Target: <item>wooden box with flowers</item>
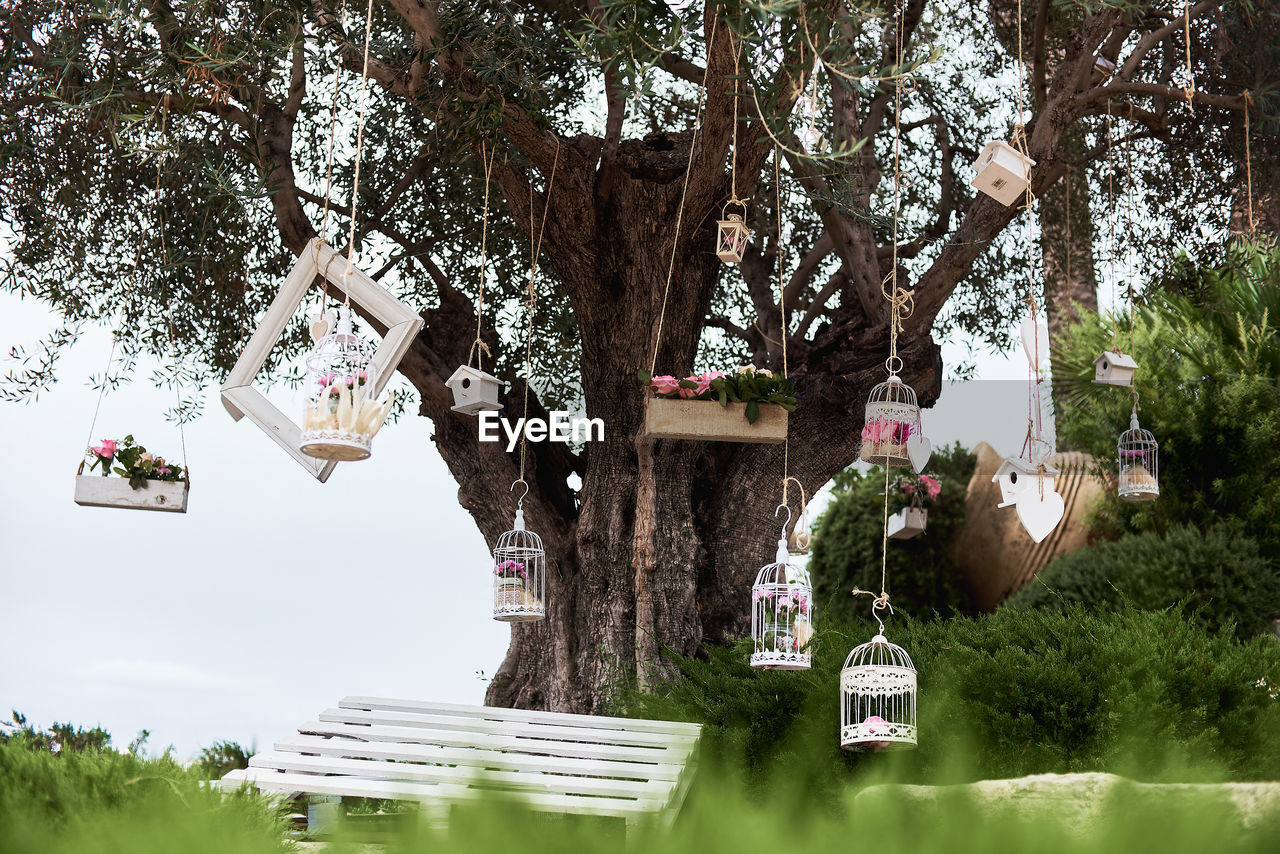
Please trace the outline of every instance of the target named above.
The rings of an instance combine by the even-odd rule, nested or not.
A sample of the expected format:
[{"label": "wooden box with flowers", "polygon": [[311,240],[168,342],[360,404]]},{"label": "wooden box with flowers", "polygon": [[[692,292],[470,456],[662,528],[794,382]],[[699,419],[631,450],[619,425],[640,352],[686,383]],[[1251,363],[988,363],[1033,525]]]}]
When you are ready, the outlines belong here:
[{"label": "wooden box with flowers", "polygon": [[80,463],[77,473],[74,500],[77,505],[116,508],[186,513],[189,487],[188,472],[181,466],[168,462],[162,457],[156,457],[135,442],[131,434],[120,440],[105,439],[88,450],[86,457],[90,462],[89,472],[100,469],[100,475],[85,474],[84,460]]},{"label": "wooden box with flowers", "polygon": [[888,537],[894,539],[911,539],[926,530],[928,514],[927,504],[935,503],[941,491],[941,481],[928,475],[908,476],[899,477],[890,494],[890,501],[895,510],[888,518]]},{"label": "wooden box with flowers", "polygon": [[794,411],[796,400],[795,388],[790,380],[765,369],[743,366],[731,374],[713,371],[680,379],[670,376],[652,376],[646,371],[639,372],[639,379],[648,386],[649,396],[646,400],[644,433],[653,438],[776,444],[784,442],[787,435],[788,412]]}]

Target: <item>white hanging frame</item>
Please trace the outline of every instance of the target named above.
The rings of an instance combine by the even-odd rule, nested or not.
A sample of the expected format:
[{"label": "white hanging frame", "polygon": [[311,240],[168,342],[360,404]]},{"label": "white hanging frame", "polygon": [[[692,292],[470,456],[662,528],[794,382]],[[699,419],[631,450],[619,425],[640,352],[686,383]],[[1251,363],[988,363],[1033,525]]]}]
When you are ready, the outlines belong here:
[{"label": "white hanging frame", "polygon": [[318,275],[322,275],[361,309],[387,328],[374,355],[376,369],[375,396],[380,395],[423,324],[419,315],[359,270],[352,267],[348,275],[348,260],[316,237],[305,246],[281,288],[220,389],[222,403],[235,420],[247,417],[322,483],[326,481],[338,462],[310,457],[299,450],[301,428],[266,398],[253,384],[258,374]]}]

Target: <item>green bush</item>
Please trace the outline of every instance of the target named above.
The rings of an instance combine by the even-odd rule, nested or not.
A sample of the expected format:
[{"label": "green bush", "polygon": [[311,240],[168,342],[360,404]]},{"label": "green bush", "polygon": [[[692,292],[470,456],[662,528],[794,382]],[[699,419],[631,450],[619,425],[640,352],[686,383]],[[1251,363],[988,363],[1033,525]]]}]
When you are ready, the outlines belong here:
[{"label": "green bush", "polygon": [[815,667],[809,672],[752,671],[745,642],[734,649],[709,649],[705,660],[680,659],[680,677],[664,694],[633,697],[636,714],[706,721],[714,755],[742,765],[759,781],[772,767],[791,767],[810,791],[835,797],[841,782],[884,767],[908,782],[1011,777],[1046,772],[1111,771],[1150,780],[1197,778],[1280,779],[1280,701],[1280,644],[1268,637],[1242,643],[1191,622],[1178,610],[1151,612],[1125,607],[1115,613],[1091,614],[1071,605],[1061,613],[1005,609],[988,616],[937,621],[895,621],[887,634],[909,652],[920,673],[919,717],[920,743],[918,750],[875,756],[844,754],[838,747],[838,675],[848,649],[869,639],[875,626],[823,623],[814,641]]},{"label": "green bush", "polygon": [[[848,620],[867,613],[867,600],[850,597],[852,588],[879,591],[883,534],[885,471],[877,467],[864,474],[852,467],[835,477],[832,500],[815,524],[809,568],[821,619],[829,615]],[[928,508],[927,531],[910,540],[890,540],[887,567],[895,607],[918,618],[974,611],[951,554],[951,543],[964,521],[966,488],[976,465],[976,457],[958,444],[934,452],[927,471],[938,479],[943,489],[937,501]],[[890,479],[896,478],[898,470],[891,471]]]},{"label": "green bush", "polygon": [[1055,558],[1032,582],[1009,598],[1003,607],[1062,611],[1072,602],[1087,608],[1117,610],[1125,603],[1144,609],[1163,609],[1185,601],[1191,616],[1214,630],[1234,624],[1241,635],[1250,636],[1266,631],[1280,615],[1280,574],[1273,563],[1260,555],[1257,542],[1239,532],[1240,525],[1223,523],[1202,531],[1189,527],[1177,527],[1163,535],[1152,532],[1129,535]]}]

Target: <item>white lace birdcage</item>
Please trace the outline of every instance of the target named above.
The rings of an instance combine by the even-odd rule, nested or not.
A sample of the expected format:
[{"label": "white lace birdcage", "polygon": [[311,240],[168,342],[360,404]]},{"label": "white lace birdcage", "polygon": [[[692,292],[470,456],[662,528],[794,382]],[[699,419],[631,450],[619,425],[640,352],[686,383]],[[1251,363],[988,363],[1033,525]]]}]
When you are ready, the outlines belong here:
[{"label": "white lace birdcage", "polygon": [[364,460],[371,455],[371,441],[381,427],[391,405],[390,399],[381,403],[376,398],[377,367],[374,360],[375,346],[354,331],[350,310],[344,306],[338,312],[336,326],[332,322],[332,311],[321,321],[330,331],[317,338],[305,360],[309,398],[305,412],[299,447],[302,452],[316,458],[340,461]]},{"label": "white lace birdcage", "polygon": [[1136,408],[1131,415],[1129,429],[1121,433],[1118,442],[1118,493],[1120,498],[1131,502],[1155,500],[1159,495],[1158,464],[1158,444],[1153,434],[1139,425]]},{"label": "white lace birdcage", "polygon": [[865,409],[865,418],[859,459],[885,467],[913,465],[909,450],[911,439],[922,440],[920,408],[914,390],[903,382],[896,372],[891,372],[888,378],[871,389]]},{"label": "white lace birdcage", "polygon": [[[517,506],[513,529],[501,534],[493,552],[493,619],[506,622],[530,622],[545,619],[545,550],[539,535],[526,529],[522,506],[523,494]],[[528,484],[522,484],[527,496]]]},{"label": "white lace birdcage", "polygon": [[786,536],[779,539],[775,562],[764,566],[759,572],[752,590],[752,635],[754,648],[750,660],[751,667],[797,670],[810,669],[811,653],[808,647],[813,634],[812,621],[813,616],[812,591],[807,578],[800,568],[791,564]]},{"label": "white lace birdcage", "polygon": [[869,642],[856,647],[849,654],[840,675],[841,705],[841,721],[840,740],[842,749],[880,751],[900,747],[914,747],[917,743],[916,710],[917,688],[917,672],[908,654],[900,647],[888,641],[884,633],[884,625],[876,614],[877,606],[873,604],[873,613],[880,624],[880,632]]}]

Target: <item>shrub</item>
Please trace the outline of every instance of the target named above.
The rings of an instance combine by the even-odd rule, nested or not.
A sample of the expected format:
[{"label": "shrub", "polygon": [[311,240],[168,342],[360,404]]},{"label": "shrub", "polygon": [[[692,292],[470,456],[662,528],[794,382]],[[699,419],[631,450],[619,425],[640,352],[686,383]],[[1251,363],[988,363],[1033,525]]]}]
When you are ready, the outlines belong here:
[{"label": "shrub", "polygon": [[1110,771],[1153,780],[1197,778],[1280,779],[1280,701],[1280,645],[1268,637],[1242,643],[1188,621],[1178,609],[1153,613],[1125,607],[1114,613],[1090,614],[1072,604],[1060,613],[1006,609],[988,616],[937,621],[896,621],[888,636],[909,651],[920,673],[918,750],[875,756],[843,754],[838,745],[838,675],[847,651],[874,633],[866,624],[823,625],[815,639],[815,668],[803,673],[750,670],[746,643],[732,649],[709,649],[705,660],[679,659],[680,677],[664,694],[632,697],[632,710],[637,714],[705,721],[712,755],[744,766],[760,781],[771,768],[790,767],[815,794],[835,797],[840,782],[885,767],[909,782],[1009,777],[1048,772]]},{"label": "shrub", "polygon": [[[866,613],[866,599],[854,600],[849,594],[852,588],[879,591],[883,532],[885,473],[878,467],[865,474],[852,467],[836,476],[832,500],[815,524],[811,558],[808,564],[821,614],[849,619]],[[927,531],[908,541],[889,541],[888,570],[895,607],[922,619],[936,614],[972,613],[972,605],[951,555],[951,543],[964,520],[966,491],[977,458],[958,444],[935,451],[928,469],[942,484],[940,496],[929,509]]]},{"label": "shrub", "polygon": [[1203,532],[1191,527],[1178,527],[1163,535],[1152,532],[1127,535],[1115,542],[1103,542],[1053,560],[1031,583],[1013,595],[1003,607],[1062,611],[1071,603],[1080,603],[1086,608],[1116,610],[1126,603],[1142,609],[1164,609],[1185,601],[1192,616],[1213,630],[1234,624],[1241,635],[1250,636],[1265,631],[1280,615],[1280,575],[1273,563],[1260,555],[1256,541],[1240,533],[1240,525],[1219,524]]}]

